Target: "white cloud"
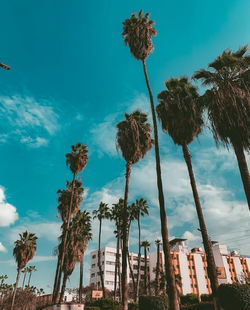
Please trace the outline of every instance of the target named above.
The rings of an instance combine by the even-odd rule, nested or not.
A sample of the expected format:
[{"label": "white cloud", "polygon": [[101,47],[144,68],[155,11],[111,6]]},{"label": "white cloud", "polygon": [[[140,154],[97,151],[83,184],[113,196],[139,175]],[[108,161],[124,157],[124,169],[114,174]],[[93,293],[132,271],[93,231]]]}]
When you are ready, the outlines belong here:
[{"label": "white cloud", "polygon": [[6,253],[7,251],[6,247],[1,243],[3,242],[0,242],[0,252],[2,252]]},{"label": "white cloud", "polygon": [[6,227],[14,223],[18,218],[18,214],[15,207],[12,205],[6,202],[6,196],[5,198],[4,188],[0,186],[0,227]]},{"label": "white cloud", "polygon": [[[4,123],[7,132],[1,134],[0,141],[5,142],[9,141],[10,139],[19,140],[24,144],[36,148],[47,145],[49,141],[49,137],[54,135],[60,128],[58,121],[59,116],[55,111],[52,102],[43,99],[38,101],[34,97],[28,96],[0,96],[0,101],[1,105],[0,112],[0,117]],[[8,136],[7,140],[6,134]]]}]

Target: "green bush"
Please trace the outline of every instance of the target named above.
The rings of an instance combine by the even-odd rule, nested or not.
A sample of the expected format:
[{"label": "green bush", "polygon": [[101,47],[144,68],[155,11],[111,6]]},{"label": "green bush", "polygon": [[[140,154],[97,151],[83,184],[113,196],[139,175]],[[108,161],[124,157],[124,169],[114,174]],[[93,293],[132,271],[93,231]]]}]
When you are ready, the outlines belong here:
[{"label": "green bush", "polygon": [[182,306],[183,305],[187,305],[198,304],[199,302],[198,295],[196,294],[186,294],[188,295],[184,295],[180,296]]},{"label": "green bush", "polygon": [[119,302],[110,298],[105,298],[107,299],[102,298],[101,299],[95,300],[90,300],[85,303],[85,306],[93,306],[101,308],[99,309],[102,310],[120,310],[121,308]]},{"label": "green bush", "polygon": [[133,303],[129,303],[128,306],[128,310],[139,310],[139,304],[135,302],[131,302]]},{"label": "green bush", "polygon": [[87,306],[83,308],[85,309],[83,310],[100,310],[100,308],[99,307],[91,306]]},{"label": "green bush", "polygon": [[198,304],[189,305],[185,305],[181,306],[181,310],[214,310],[214,308],[213,303],[209,302],[202,302]]},{"label": "green bush", "polygon": [[212,294],[201,294],[200,298],[201,296],[201,301],[204,302],[212,301],[213,299],[213,298]]},{"label": "green bush", "polygon": [[168,302],[168,298],[165,296],[140,296],[139,299],[139,310],[167,310],[169,309]]},{"label": "green bush", "polygon": [[216,294],[222,307],[226,310],[249,310],[250,308],[250,289],[248,285],[236,284],[221,284],[217,290]]}]

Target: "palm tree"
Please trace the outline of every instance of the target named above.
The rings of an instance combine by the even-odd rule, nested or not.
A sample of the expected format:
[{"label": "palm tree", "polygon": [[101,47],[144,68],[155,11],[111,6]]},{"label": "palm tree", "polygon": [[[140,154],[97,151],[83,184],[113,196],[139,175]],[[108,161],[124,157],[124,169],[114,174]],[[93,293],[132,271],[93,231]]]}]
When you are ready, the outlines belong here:
[{"label": "palm tree", "polygon": [[98,264],[101,282],[103,294],[103,297],[106,298],[104,282],[103,275],[102,267],[101,262],[101,237],[102,223],[103,219],[109,219],[110,217],[110,210],[109,212],[108,204],[102,202],[101,201],[98,209],[93,211],[94,219],[97,218],[99,221],[99,233],[98,252]]},{"label": "palm tree", "polygon": [[11,309],[12,310],[14,309],[14,305],[16,293],[20,276],[21,272],[21,271],[34,256],[36,251],[36,246],[37,236],[34,234],[27,231],[26,231],[21,234],[19,234],[20,238],[20,239],[15,241],[15,246],[13,250],[13,255],[16,261],[17,265],[17,275],[15,287],[12,300]]},{"label": "palm tree", "polygon": [[157,296],[159,295],[160,285],[160,246],[162,245],[161,240],[157,239],[155,242],[157,249],[157,258],[156,269],[155,286],[155,295]]},{"label": "palm tree", "polygon": [[144,280],[144,294],[148,295],[149,293],[149,281],[148,272],[147,255],[147,251],[149,251],[150,247],[150,243],[146,240],[144,241],[143,241],[141,245],[144,249],[144,259],[145,263]]},{"label": "palm tree", "polygon": [[36,266],[30,266],[28,267],[29,277],[28,282],[28,286],[30,286],[30,283],[32,272],[34,272],[38,270],[34,267]]},{"label": "palm tree", "polygon": [[122,155],[126,162],[126,172],[125,176],[126,180],[124,198],[124,202],[122,218],[122,236],[123,240],[122,251],[122,304],[123,310],[127,310],[128,304],[127,272],[127,264],[128,242],[127,236],[128,220],[128,213],[127,209],[128,199],[129,184],[132,165],[136,163],[141,159],[143,159],[147,152],[152,148],[151,129],[149,122],[148,124],[147,114],[142,113],[138,109],[131,114],[125,113],[125,120],[118,123],[116,127],[118,128],[117,135],[117,148],[121,150]]},{"label": "palm tree", "polygon": [[137,17],[135,13],[132,13],[131,17],[123,22],[123,31],[122,35],[125,41],[125,45],[129,45],[131,52],[136,59],[142,61],[145,78],[149,94],[153,122],[154,132],[155,153],[156,165],[157,181],[161,223],[161,229],[163,244],[163,248],[165,259],[165,268],[169,290],[169,294],[170,308],[173,310],[178,310],[179,308],[175,279],[172,260],[170,253],[170,246],[168,238],[167,220],[165,208],[163,188],[161,174],[160,158],[159,149],[157,124],[152,92],[149,82],[146,67],[146,60],[154,48],[152,40],[152,36],[156,36],[157,32],[153,26],[155,21],[149,20],[149,13],[146,13],[144,17],[141,9]]},{"label": "palm tree", "polygon": [[[61,262],[63,247],[63,242],[65,234],[67,224],[69,208],[72,194],[72,190],[73,186],[72,182],[67,181],[67,189],[65,190],[58,190],[57,192],[58,198],[57,196],[58,205],[57,209],[60,216],[64,224],[65,225],[62,225],[63,234],[61,235],[60,244],[57,250],[58,258],[54,284],[54,292],[60,289],[59,274],[61,274]],[[78,209],[83,200],[83,196],[84,190],[82,187],[82,181],[76,179],[75,182],[74,193],[72,205],[72,211],[71,209],[72,215],[73,215],[77,213],[79,209]]]},{"label": "palm tree", "polygon": [[118,273],[119,291],[119,300],[121,300],[121,287],[120,258],[121,238],[122,217],[123,206],[124,202],[122,198],[120,198],[118,203],[113,205],[110,211],[110,220],[114,220],[115,222],[116,227],[116,231],[114,231],[115,234],[117,239],[116,250],[115,272],[114,285],[114,299],[116,298],[117,284],[117,275]]},{"label": "palm tree", "polygon": [[139,292],[141,277],[141,232],[140,219],[142,215],[142,217],[145,215],[149,215],[148,206],[147,201],[142,198],[138,199],[140,200],[136,199],[135,207],[134,205],[136,215],[135,216],[137,221],[138,227],[138,271],[137,275],[136,292],[136,302],[138,302],[139,296]]},{"label": "palm tree", "polygon": [[73,180],[71,186],[71,193],[70,202],[67,215],[66,222],[66,227],[61,254],[59,274],[58,278],[56,283],[56,276],[55,279],[54,288],[52,301],[57,302],[59,295],[60,285],[63,266],[66,247],[68,233],[70,222],[70,220],[72,216],[72,207],[74,199],[75,191],[76,176],[85,168],[88,160],[88,157],[87,152],[88,154],[87,146],[80,143],[76,143],[78,144],[72,146],[72,152],[66,154],[66,164],[70,166],[70,170],[72,171],[73,175]]},{"label": "palm tree", "polygon": [[0,67],[1,67],[7,70],[10,70],[10,67],[7,65],[0,62]]},{"label": "palm tree", "polygon": [[158,96],[159,104],[156,109],[157,111],[158,117],[162,125],[163,131],[168,132],[175,144],[182,146],[183,154],[188,170],[194,199],[201,232],[204,246],[206,252],[208,264],[208,274],[211,282],[212,290],[215,299],[215,293],[218,287],[218,281],[216,273],[216,268],[211,243],[209,239],[201,206],[191,161],[191,157],[188,146],[202,131],[203,120],[202,115],[203,110],[201,105],[199,102],[199,96],[196,87],[192,85],[186,77],[181,78],[173,78],[166,81],[165,83],[167,90],[162,91]]},{"label": "palm tree", "polygon": [[203,98],[208,111],[208,117],[210,121],[213,135],[217,145],[220,142],[227,147],[231,143],[237,158],[239,168],[249,208],[250,210],[250,177],[247,164],[244,153],[244,150],[249,152],[250,148],[250,96],[249,82],[250,74],[250,58],[247,52],[247,45],[234,52],[230,50],[226,50],[211,63],[208,66],[210,70],[206,70],[202,69],[194,73],[193,78],[197,80],[201,80],[203,86],[212,86],[212,88],[206,92]]}]

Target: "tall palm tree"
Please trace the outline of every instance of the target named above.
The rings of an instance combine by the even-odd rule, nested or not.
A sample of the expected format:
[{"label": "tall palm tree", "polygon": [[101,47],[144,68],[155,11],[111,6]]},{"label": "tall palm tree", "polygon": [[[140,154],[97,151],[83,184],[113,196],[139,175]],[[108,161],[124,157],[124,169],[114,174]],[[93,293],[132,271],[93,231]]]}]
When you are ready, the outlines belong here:
[{"label": "tall palm tree", "polygon": [[184,159],[185,159],[188,170],[194,199],[204,246],[206,252],[208,264],[208,274],[211,282],[212,290],[215,299],[215,293],[218,287],[218,281],[216,273],[216,268],[210,240],[207,231],[201,206],[191,161],[191,157],[188,146],[202,131],[203,120],[202,115],[203,110],[199,100],[199,96],[196,87],[192,85],[186,77],[182,77],[180,78],[173,78],[166,81],[165,83],[167,90],[162,91],[158,96],[159,104],[156,109],[157,111],[158,117],[162,125],[163,131],[168,132],[173,139],[174,143],[182,147]]},{"label": "tall palm tree", "polygon": [[[69,207],[70,205],[72,195],[73,187],[73,182],[71,182],[67,181],[67,189],[65,190],[58,190],[57,192],[58,198],[57,196],[58,205],[57,209],[60,216],[64,224],[63,226],[62,224],[63,233],[61,236],[60,244],[57,250],[58,258],[54,284],[54,292],[59,291],[60,287],[59,276],[61,273],[61,263],[64,240],[66,229],[68,218]],[[76,179],[75,182],[73,199],[72,204],[72,211],[71,209],[72,215],[73,215],[77,213],[79,209],[79,207],[83,200],[83,196],[84,190],[82,187],[83,183],[79,180]]]},{"label": "tall palm tree", "polygon": [[102,225],[102,221],[105,219],[109,219],[110,217],[110,212],[108,206],[108,204],[102,202],[101,201],[98,209],[93,211],[94,219],[97,218],[99,221],[99,232],[98,251],[98,264],[101,282],[103,294],[103,297],[106,298],[104,282],[103,275],[102,267],[101,262],[101,237]]},{"label": "tall palm tree", "polygon": [[34,272],[38,270],[34,267],[36,266],[30,266],[28,267],[29,277],[28,282],[28,286],[30,286],[30,283],[32,272]]},{"label": "tall palm tree", "polygon": [[75,193],[75,189],[76,177],[86,166],[87,165],[88,157],[87,152],[88,154],[87,146],[82,144],[83,143],[76,143],[78,144],[72,146],[72,152],[66,154],[66,164],[70,166],[70,170],[72,171],[73,175],[73,179],[71,187],[71,194],[69,207],[67,215],[66,224],[66,228],[63,243],[61,254],[60,265],[59,273],[57,282],[56,284],[56,280],[54,284],[53,301],[53,302],[57,302],[59,295],[60,285],[63,266],[66,247],[68,233],[70,222],[70,220],[72,216],[72,207]]},{"label": "tall palm tree", "polygon": [[159,295],[160,285],[160,246],[162,245],[161,240],[157,239],[155,242],[157,249],[157,258],[156,269],[155,286],[155,295],[157,296]]},{"label": "tall palm tree", "polygon": [[20,276],[21,272],[21,271],[34,256],[36,251],[36,247],[37,237],[34,233],[31,233],[27,231],[26,231],[21,234],[19,234],[20,238],[20,239],[15,241],[15,246],[13,250],[13,255],[17,264],[17,275],[15,287],[12,300],[11,309],[12,310],[14,309],[14,305],[16,293]]},{"label": "tall palm tree", "polygon": [[163,248],[165,259],[165,268],[169,290],[169,294],[170,308],[173,310],[178,310],[179,308],[175,279],[172,260],[170,253],[170,246],[168,238],[167,218],[166,215],[164,197],[161,173],[160,159],[158,137],[157,125],[152,92],[149,82],[146,66],[146,60],[154,48],[152,40],[152,36],[156,36],[157,32],[153,26],[155,21],[149,20],[149,13],[146,13],[144,17],[141,9],[137,17],[133,12],[130,18],[126,19],[123,23],[123,31],[122,35],[125,41],[125,45],[129,45],[131,52],[136,59],[142,61],[143,68],[150,99],[150,103],[152,115],[154,131],[155,152],[156,168],[157,178],[158,194],[160,210],[161,229],[163,244]]},{"label": "tall palm tree", "polygon": [[149,215],[149,213],[148,208],[149,208],[146,200],[142,198],[138,199],[140,200],[136,199],[136,202],[134,206],[136,215],[135,216],[137,221],[138,229],[138,271],[137,275],[136,292],[136,302],[138,302],[139,296],[139,292],[141,277],[141,226],[140,221],[141,217],[144,217],[144,215]]},{"label": "tall palm tree", "polygon": [[248,205],[250,210],[250,177],[246,160],[244,150],[249,152],[250,148],[250,89],[249,85],[250,75],[250,57],[247,53],[247,45],[234,52],[230,50],[226,50],[211,63],[208,66],[210,70],[206,70],[202,69],[194,73],[193,78],[201,81],[203,86],[212,86],[212,88],[206,92],[203,98],[208,111],[208,117],[210,121],[213,135],[217,145],[220,142],[227,147],[231,143],[237,158],[239,168]]},{"label": "tall palm tree", "polygon": [[113,205],[110,211],[110,220],[114,220],[115,221],[116,229],[114,232],[116,236],[117,240],[116,249],[116,254],[115,269],[114,288],[114,299],[116,298],[117,284],[117,275],[118,273],[119,293],[119,300],[121,300],[121,282],[120,263],[120,259],[121,239],[122,215],[123,207],[124,202],[122,198],[120,198],[118,203]]},{"label": "tall palm tree", "polygon": [[128,198],[129,184],[132,165],[136,163],[141,159],[143,159],[147,152],[152,148],[151,129],[150,125],[148,122],[147,115],[143,113],[137,110],[131,114],[125,114],[125,120],[118,123],[116,127],[117,127],[117,148],[121,150],[122,155],[126,162],[126,172],[125,176],[126,180],[124,196],[124,201],[122,221],[122,236],[123,240],[122,253],[122,304],[123,310],[127,310],[128,306],[128,299],[127,276],[127,264],[128,242],[127,238],[128,218],[127,206],[128,202]]},{"label": "tall palm tree", "polygon": [[148,295],[149,293],[149,281],[148,272],[147,255],[147,251],[149,251],[150,245],[150,243],[146,240],[144,241],[143,241],[141,245],[144,249],[144,259],[145,263],[144,278],[144,294]]}]

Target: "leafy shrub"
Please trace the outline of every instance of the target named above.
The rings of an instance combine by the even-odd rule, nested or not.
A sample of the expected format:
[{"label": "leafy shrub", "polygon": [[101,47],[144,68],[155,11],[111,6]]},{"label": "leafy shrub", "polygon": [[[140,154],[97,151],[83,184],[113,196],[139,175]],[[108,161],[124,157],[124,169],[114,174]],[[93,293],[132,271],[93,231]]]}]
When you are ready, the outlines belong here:
[{"label": "leafy shrub", "polygon": [[250,306],[250,289],[248,285],[236,284],[221,284],[217,290],[216,294],[222,307],[226,310],[249,310]]},{"label": "leafy shrub", "polygon": [[133,303],[129,303],[128,306],[128,310],[139,310],[139,304],[135,302],[131,302]]},{"label": "leafy shrub", "polygon": [[185,305],[181,306],[181,310],[214,310],[214,308],[213,303],[209,302],[202,302],[198,304],[189,305]]},{"label": "leafy shrub", "polygon": [[168,302],[168,298],[165,296],[143,296],[143,295],[139,297],[139,310],[167,310],[169,309]]},{"label": "leafy shrub", "polygon": [[98,307],[92,306],[88,306],[83,308],[85,309],[83,310],[100,310],[100,308]]},{"label": "leafy shrub", "polygon": [[198,295],[196,294],[186,294],[188,295],[184,295],[180,296],[182,306],[183,305],[187,305],[198,304],[199,302]]},{"label": "leafy shrub", "polygon": [[201,301],[204,302],[208,302],[213,300],[213,298],[212,294],[201,294],[200,298],[201,296]]},{"label": "leafy shrub", "polygon": [[120,310],[120,303],[117,301],[110,298],[105,298],[107,299],[102,298],[101,299],[95,300],[90,300],[85,303],[85,306],[93,306],[98,307],[102,310]]}]

